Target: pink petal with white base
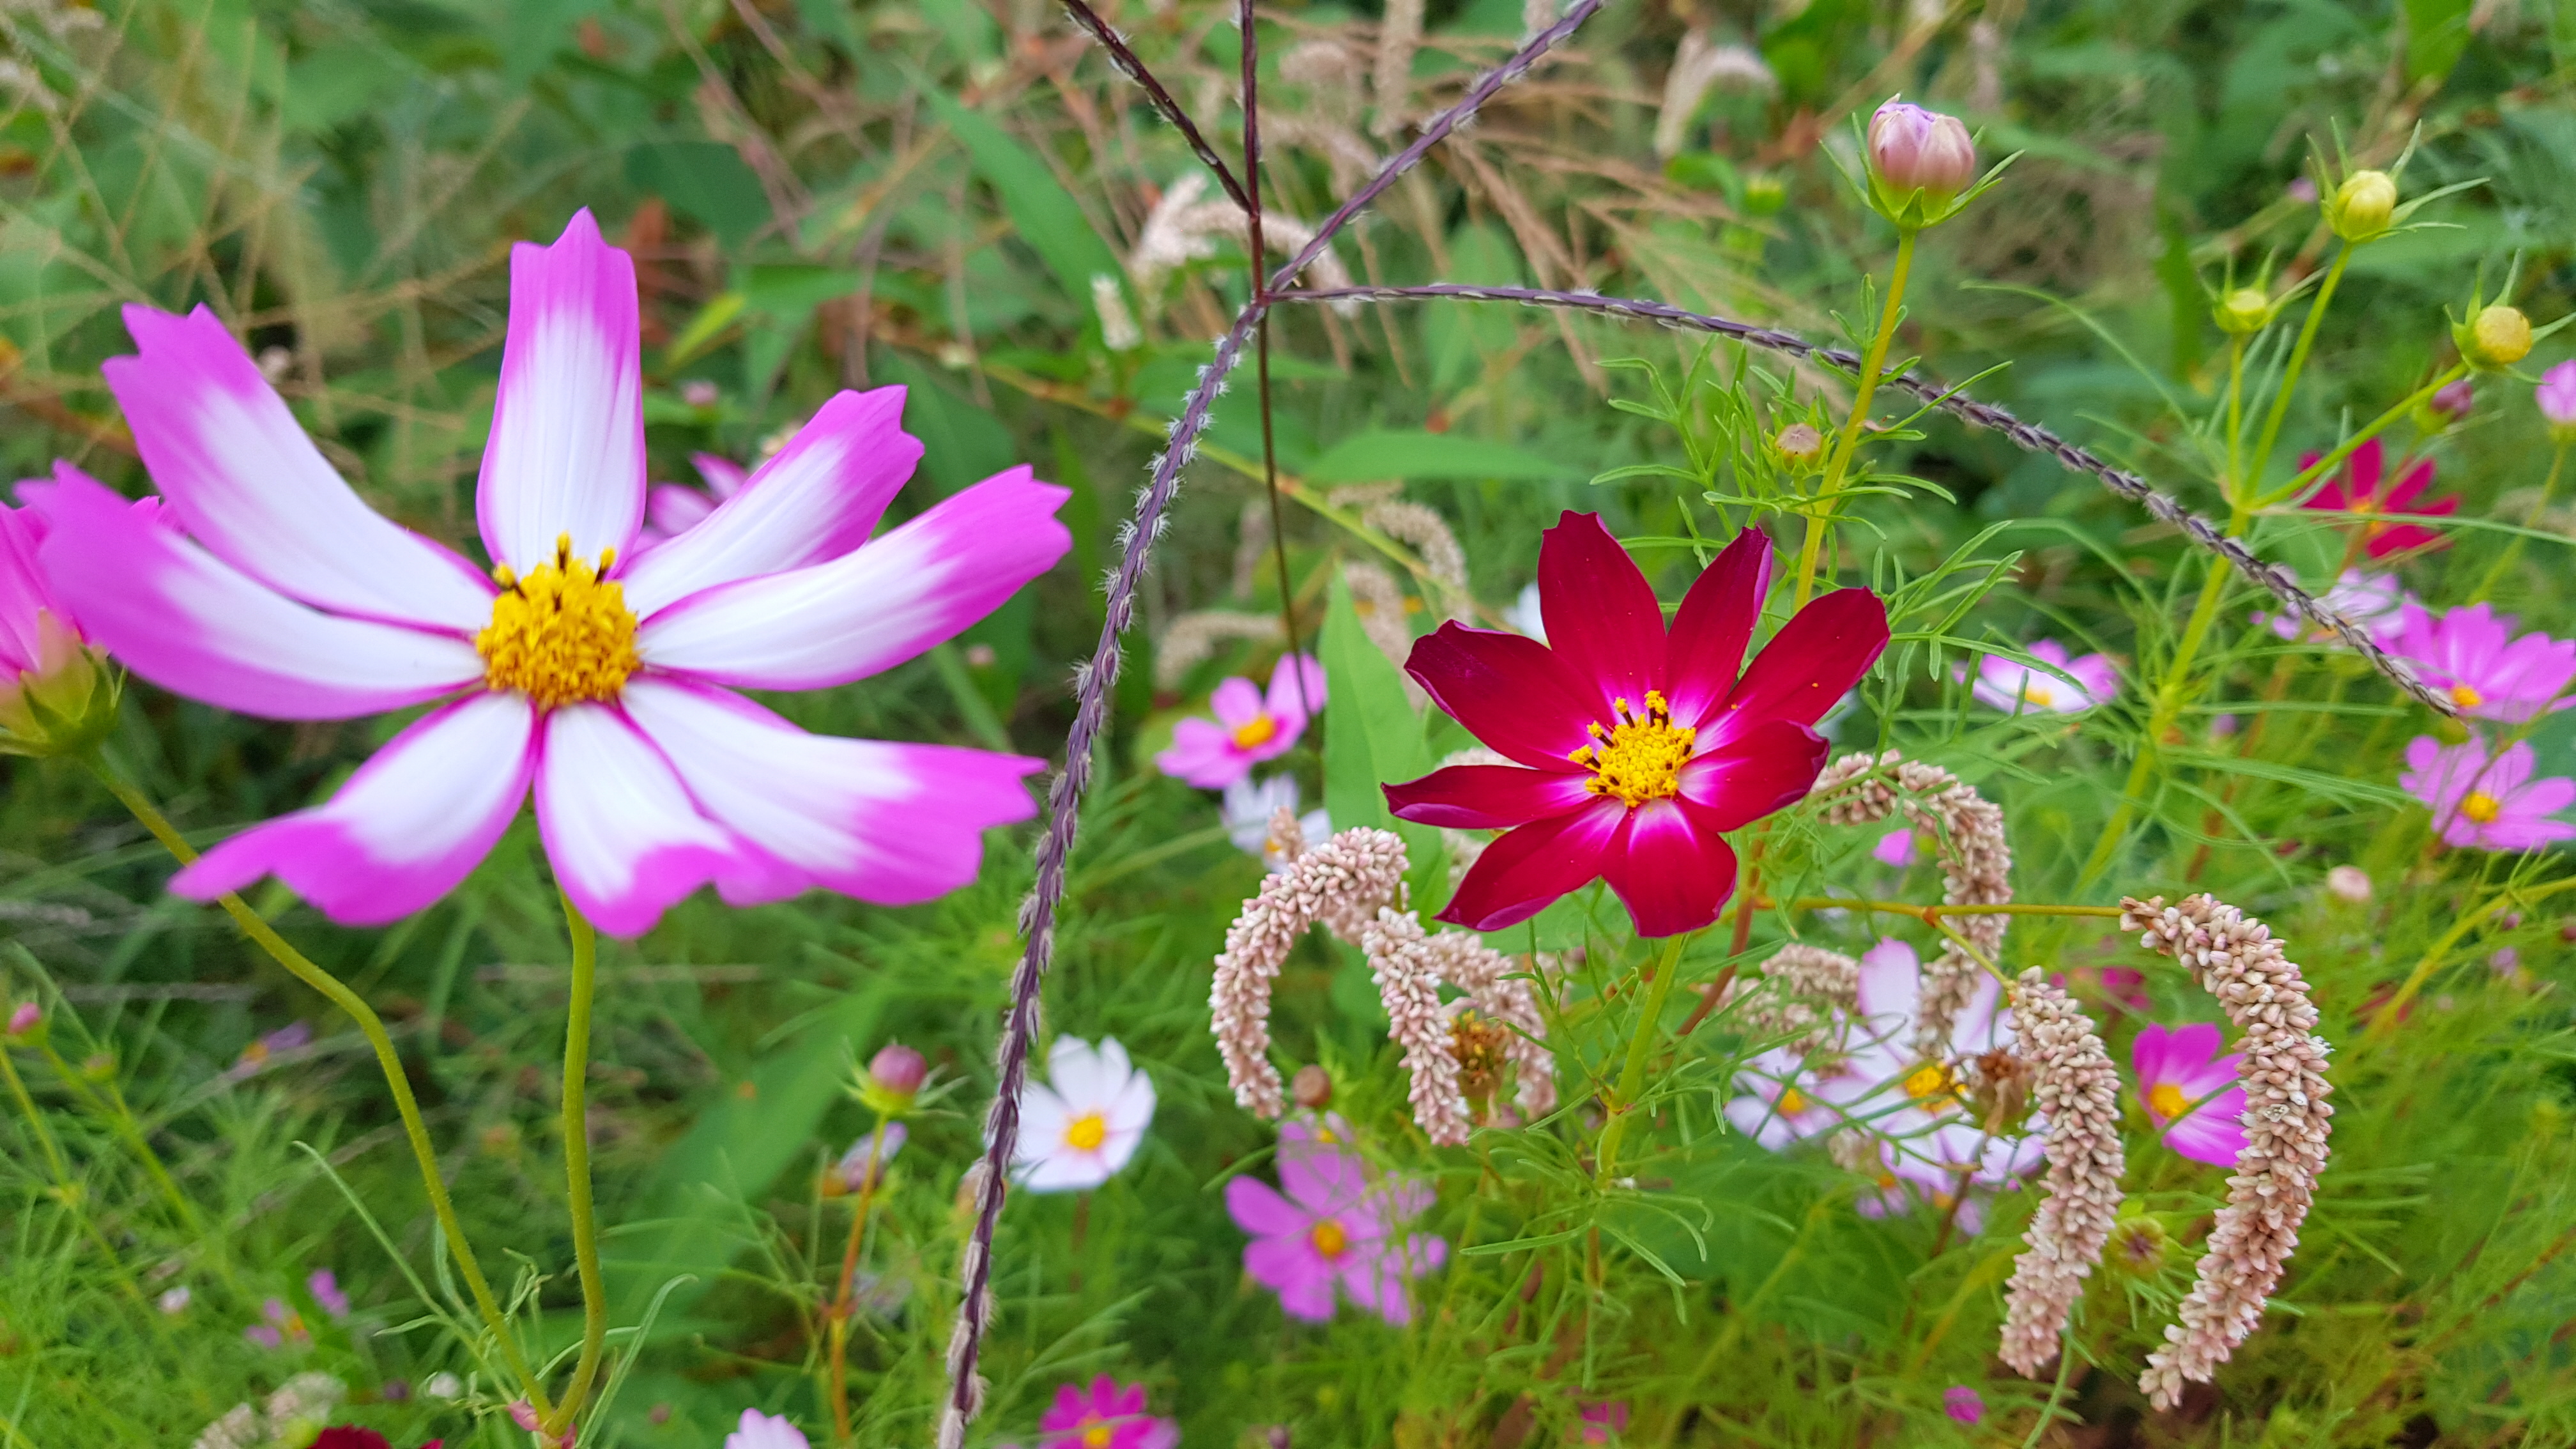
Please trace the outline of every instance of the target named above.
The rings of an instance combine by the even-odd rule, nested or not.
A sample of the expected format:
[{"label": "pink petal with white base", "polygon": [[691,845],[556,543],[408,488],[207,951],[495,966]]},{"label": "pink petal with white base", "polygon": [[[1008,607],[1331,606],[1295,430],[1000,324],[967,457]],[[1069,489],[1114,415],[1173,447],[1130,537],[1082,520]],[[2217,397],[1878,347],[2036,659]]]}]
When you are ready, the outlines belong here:
[{"label": "pink petal with white base", "polygon": [[203,901],[274,874],[331,919],[350,926],[379,926],[425,908],[454,888],[484,858],[509,824],[526,796],[534,762],[534,715],[524,695],[488,691],[451,704],[414,723],[375,754],[323,805],[279,817],[226,840],[172,879],[171,889],[182,896]]},{"label": "pink petal with white base", "polygon": [[578,211],[552,248],[522,242],[512,248],[509,322],[492,427],[480,474],[477,509],[482,536],[492,557],[523,572],[554,558],[559,538],[569,534],[573,556],[596,561],[605,549],[630,550],[641,521],[645,492],[637,293],[632,258],[604,242],[590,212]]},{"label": "pink petal with white base", "polygon": [[322,613],[268,589],[89,479],[70,477],[52,487],[48,501],[49,529],[39,555],[54,590],[96,641],[145,679],[206,703],[273,719],[341,719],[420,704],[482,679],[485,665],[470,643],[459,637]]},{"label": "pink petal with white base", "polygon": [[1070,492],[1034,481],[1024,466],[964,490],[879,539],[830,562],[706,589],[645,619],[637,639],[646,664],[744,688],[811,689],[851,682],[908,660],[975,623],[1052,565],[1070,548],[1070,532],[1052,516]]},{"label": "pink petal with white base", "polygon": [[133,430],[137,448],[176,520],[218,558],[290,597],[343,614],[469,631],[488,623],[494,589],[473,566],[448,549],[394,524],[365,504],[327,462],[253,362],[213,313],[202,307],[183,318],[136,304],[123,313],[141,354],[110,359],[101,368]]},{"label": "pink petal with white base", "polygon": [[648,495],[647,516],[649,531],[658,533],[665,542],[696,526],[713,512],[718,502],[699,489],[679,484],[653,485]]},{"label": "pink petal with white base", "polygon": [[545,720],[534,794],[541,832],[558,881],[577,907],[601,930],[620,937],[640,936],[656,923],[663,911],[707,881],[742,868],[736,843],[723,828],[700,814],[662,754],[613,708],[597,704],[578,704],[552,710]]},{"label": "pink petal with white base", "polygon": [[786,867],[767,888],[733,878],[721,884],[725,899],[738,904],[795,894],[812,884],[888,905],[928,900],[970,882],[980,870],[984,830],[1030,818],[1035,809],[1023,780],[1043,767],[1041,760],[954,747],[861,740],[811,734],[748,700],[717,689],[639,676],[629,680],[622,699],[628,716],[660,749],[706,814]]},{"label": "pink petal with white base", "polygon": [[686,532],[641,556],[622,578],[628,606],[643,617],[702,589],[835,559],[864,544],[922,455],[922,444],[899,427],[905,389],[887,386],[864,394],[845,391],[827,402],[784,448]]}]

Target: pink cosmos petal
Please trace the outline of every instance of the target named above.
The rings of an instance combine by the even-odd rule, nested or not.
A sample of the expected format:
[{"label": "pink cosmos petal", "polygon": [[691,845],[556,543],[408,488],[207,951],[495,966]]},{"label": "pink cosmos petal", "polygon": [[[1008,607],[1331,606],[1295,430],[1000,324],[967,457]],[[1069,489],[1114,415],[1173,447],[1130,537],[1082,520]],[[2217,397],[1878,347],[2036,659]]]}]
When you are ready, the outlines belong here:
[{"label": "pink cosmos petal", "polygon": [[1332,1268],[1302,1236],[1257,1239],[1244,1248],[1244,1269],[1256,1282],[1277,1292],[1283,1312],[1294,1318],[1316,1322],[1328,1321],[1334,1316],[1335,1296]]},{"label": "pink cosmos petal", "polygon": [[1872,857],[1882,863],[1899,868],[1909,868],[1917,862],[1918,854],[1911,827],[1900,827],[1882,835],[1872,849]]},{"label": "pink cosmos petal", "polygon": [[2214,1166],[2231,1167],[2238,1162],[2247,1141],[2240,1119],[2246,1104],[2241,1090],[2223,1095],[2164,1131],[2161,1139],[2167,1147],[2185,1158]]},{"label": "pink cosmos petal", "polygon": [[1589,682],[1578,682],[1547,646],[1516,633],[1472,629],[1452,622],[1414,643],[1406,668],[1438,704],[1481,742],[1524,765],[1561,772],[1580,771],[1567,756],[1590,743],[1586,728],[1598,718]]},{"label": "pink cosmos petal", "polygon": [[1860,956],[1857,984],[1857,1006],[1873,1031],[1887,1031],[1894,1022],[1910,1023],[1918,1007],[1920,995],[1920,957],[1911,943],[1893,937],[1880,940]]},{"label": "pink cosmos petal", "polygon": [[1415,781],[1382,787],[1392,814],[1405,821],[1454,829],[1506,829],[1583,807],[1596,798],[1587,788],[1589,775],[1556,773],[1510,765],[1464,765],[1445,768]]},{"label": "pink cosmos petal", "polygon": [[64,625],[77,627],[48,590],[38,563],[38,550],[46,530],[44,517],[34,509],[0,506],[0,683],[14,682],[16,674],[37,669],[42,646],[38,630],[38,614],[45,612],[62,612]]},{"label": "pink cosmos petal", "polygon": [[2132,1067],[2142,1090],[2151,1089],[2156,1083],[2169,1080],[2170,1061],[2174,1054],[2172,1044],[2173,1033],[2160,1025],[2150,1024],[2140,1028],[2132,1043],[2131,1054]]},{"label": "pink cosmos petal", "polygon": [[483,460],[476,504],[481,533],[491,557],[524,572],[554,557],[560,537],[570,535],[572,555],[595,562],[606,549],[629,553],[643,515],[645,486],[637,292],[632,258],[604,242],[590,211],[577,211],[553,247],[516,243],[511,254],[510,314],[492,425]]},{"label": "pink cosmos petal", "polygon": [[1865,589],[1842,589],[1814,601],[1792,618],[1756,657],[1713,720],[1719,740],[1711,740],[1705,726],[1701,738],[1707,747],[1772,718],[1812,726],[1851,689],[1876,661],[1889,639],[1884,605]]},{"label": "pink cosmos petal", "polygon": [[2195,1101],[2218,1092],[2237,1080],[2243,1059],[2241,1054],[2229,1054],[2212,1058],[2173,1073],[2167,1078],[2183,1093],[2187,1101]]},{"label": "pink cosmos petal", "polygon": [[[835,560],[709,588],[644,619],[637,649],[648,664],[719,683],[756,688],[811,689],[846,683],[907,661],[985,616],[1060,559],[1070,546],[1070,533],[1053,515],[1070,491],[1033,481],[1028,468],[1018,467],[964,490],[902,526]],[[751,487],[741,498],[756,499],[763,490]]]},{"label": "pink cosmos petal", "polygon": [[688,531],[709,516],[716,508],[716,501],[699,489],[679,484],[658,484],[649,489],[647,507],[648,532],[657,533],[666,541]]},{"label": "pink cosmos petal", "polygon": [[1277,1165],[1281,1183],[1289,1198],[1312,1214],[1356,1214],[1370,1189],[1363,1159],[1333,1142],[1324,1139],[1309,1122],[1293,1121],[1281,1125]]},{"label": "pink cosmos petal", "polygon": [[1665,691],[1674,721],[1686,727],[1699,725],[1726,698],[1735,684],[1768,587],[1772,563],[1770,540],[1759,529],[1747,529],[1730,544],[1692,584],[1673,620],[1667,647],[1670,684]]},{"label": "pink cosmos petal", "polygon": [[176,520],[216,557],[289,597],[338,613],[454,630],[474,631],[489,622],[494,588],[474,567],[448,549],[392,523],[362,502],[323,457],[253,362],[213,313],[202,307],[183,318],[135,304],[123,312],[141,354],[107,360],[101,369],[133,428],[136,445]]},{"label": "pink cosmos petal", "polygon": [[1310,655],[1283,656],[1275,665],[1264,699],[1265,709],[1281,723],[1271,754],[1281,753],[1299,737],[1309,718],[1310,708],[1320,711],[1327,701],[1325,672],[1320,662]]},{"label": "pink cosmos petal", "polygon": [[284,815],[229,838],[175,876],[170,889],[184,897],[205,901],[273,874],[331,919],[352,926],[379,926],[426,908],[454,888],[484,858],[518,812],[533,773],[535,718],[526,697],[514,692],[480,692],[443,707],[412,724],[381,749],[322,805]]},{"label": "pink cosmos petal", "polygon": [[1174,724],[1174,745],[1155,756],[1156,767],[1163,773],[1200,789],[1223,789],[1247,777],[1257,763],[1251,755],[1235,746],[1231,732],[1218,724],[1199,717],[1185,717]]},{"label": "pink cosmos petal", "polygon": [[1531,918],[1551,903],[1600,875],[1613,840],[1627,812],[1615,799],[1599,796],[1600,802],[1589,808],[1518,827],[1491,844],[1470,869],[1437,919],[1478,931],[1497,931]]},{"label": "pink cosmos petal", "polygon": [[1681,796],[1708,810],[1714,829],[1732,831],[1800,800],[1811,790],[1830,750],[1826,741],[1807,725],[1772,718],[1738,732],[1713,751],[1693,758],[1680,772]]},{"label": "pink cosmos petal", "polygon": [[1346,1250],[1337,1266],[1343,1288],[1357,1305],[1375,1312],[1387,1322],[1400,1327],[1410,1323],[1413,1308],[1407,1280],[1433,1272],[1445,1263],[1447,1244],[1443,1238],[1417,1233],[1400,1242],[1371,1249]]},{"label": "pink cosmos petal", "polygon": [[339,719],[409,707],[481,681],[484,663],[465,639],[406,627],[327,615],[273,592],[87,478],[67,476],[49,491],[48,531],[39,556],[50,583],[93,640],[116,655],[137,674],[175,692],[225,708],[273,719]]},{"label": "pink cosmos petal", "polygon": [[639,675],[628,682],[622,702],[629,719],[660,749],[705,814],[791,869],[765,892],[746,892],[736,883],[721,889],[737,905],[817,886],[886,905],[928,900],[972,881],[980,870],[985,830],[1032,817],[1035,809],[1023,780],[1044,767],[1041,760],[955,747],[842,738],[811,733],[731,692]]},{"label": "pink cosmos petal", "polygon": [[738,869],[739,846],[725,830],[699,813],[664,756],[611,706],[586,703],[559,707],[545,716],[534,792],[541,835],[560,886],[595,926],[611,935],[633,938],[651,929],[665,909],[711,879]]},{"label": "pink cosmos petal", "polygon": [[1249,679],[1238,676],[1228,676],[1211,691],[1210,708],[1217,722],[1229,732],[1254,722],[1266,711],[1264,694]]},{"label": "pink cosmos petal", "polygon": [[695,526],[637,559],[622,577],[628,605],[642,618],[701,589],[835,559],[863,545],[921,457],[922,444],[899,426],[906,389],[886,386],[864,394],[844,391],[830,400],[773,456]]},{"label": "pink cosmos petal", "polygon": [[1683,800],[1653,800],[1628,812],[1622,838],[1613,843],[1601,865],[1603,875],[1632,916],[1641,938],[1657,939],[1699,929],[1714,921],[1734,892],[1737,873],[1737,859],[1716,828],[1714,813]]},{"label": "pink cosmos petal", "polygon": [[[706,452],[693,452],[690,459],[713,498],[720,501],[730,498],[744,486],[750,474],[741,464],[720,455]],[[901,396],[905,390],[900,386],[874,390],[865,396],[872,397],[883,392],[897,393],[898,411]],[[844,392],[833,400],[846,396],[860,396]]]},{"label": "pink cosmos petal", "polygon": [[1273,1238],[1303,1233],[1312,1222],[1310,1215],[1266,1184],[1248,1175],[1229,1179],[1225,1191],[1226,1207],[1237,1226],[1256,1237]]},{"label": "pink cosmos petal", "polygon": [[1615,718],[1614,701],[1625,698],[1633,712],[1643,715],[1647,690],[1660,688],[1667,679],[1665,618],[1654,591],[1627,552],[1603,526],[1597,514],[1565,512],[1556,526],[1544,531],[1538,573],[1542,614],[1550,649],[1569,671],[1584,678],[1598,695],[1593,707],[1599,719]]}]

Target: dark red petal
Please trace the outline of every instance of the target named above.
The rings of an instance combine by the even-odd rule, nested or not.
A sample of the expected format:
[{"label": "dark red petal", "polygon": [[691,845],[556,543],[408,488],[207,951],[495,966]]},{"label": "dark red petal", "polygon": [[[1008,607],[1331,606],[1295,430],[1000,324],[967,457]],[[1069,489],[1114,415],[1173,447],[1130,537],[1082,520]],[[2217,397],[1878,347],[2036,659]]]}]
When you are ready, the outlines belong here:
[{"label": "dark red petal", "polygon": [[1875,662],[1889,639],[1882,601],[1865,589],[1843,589],[1816,600],[1802,610],[1762,649],[1729,696],[1720,715],[1711,719],[1717,738],[1704,725],[1700,747],[1712,751],[1765,720],[1780,719],[1811,725],[1824,716]]},{"label": "dark red petal", "polygon": [[2340,481],[2330,481],[2312,496],[2304,506],[2313,509],[2340,511],[2349,511],[2352,501],[2345,491]]},{"label": "dark red petal", "polygon": [[1808,726],[1781,718],[1756,724],[1711,753],[1694,758],[1680,773],[1682,795],[1707,811],[1715,829],[1732,831],[1800,800],[1810,790],[1829,753],[1829,743]]},{"label": "dark red petal", "polygon": [[1513,829],[1489,846],[1467,873],[1450,902],[1436,919],[1480,931],[1500,930],[1531,918],[1561,897],[1599,876],[1612,840],[1628,811],[1615,801],[1604,799],[1599,805]]},{"label": "dark red petal", "polygon": [[1566,513],[1543,537],[1537,580],[1549,647],[1570,675],[1595,683],[1600,693],[1600,714],[1606,721],[1612,701],[1622,698],[1642,717],[1646,691],[1661,687],[1666,677],[1666,631],[1660,603],[1636,564],[1593,514]]},{"label": "dark red petal", "polygon": [[1693,726],[1716,708],[1733,688],[1767,591],[1772,563],[1770,541],[1759,529],[1746,529],[1694,581],[1673,621],[1667,644],[1667,696],[1674,722]]},{"label": "dark red petal", "polygon": [[1604,866],[1603,874],[1632,916],[1640,938],[1662,938],[1706,927],[1716,920],[1735,889],[1738,862],[1708,813],[1681,800],[1653,801],[1632,811]]},{"label": "dark red petal", "polygon": [[2435,475],[2435,463],[2430,459],[2424,459],[2401,475],[2382,500],[2382,510],[2392,512],[2425,511],[2409,508],[2412,501],[2432,483]]},{"label": "dark red petal", "polygon": [[2451,540],[2435,530],[2411,524],[2387,525],[2366,544],[2367,555],[2375,561],[2392,555],[2420,550],[2435,550],[2449,547]]},{"label": "dark red petal", "polygon": [[2384,463],[2381,445],[2377,438],[2371,438],[2348,455],[2345,467],[2355,497],[2376,496],[2384,471]]},{"label": "dark red petal", "polygon": [[1574,681],[1547,646],[1515,633],[1470,629],[1452,622],[1414,644],[1406,670],[1428,691],[1438,705],[1485,744],[1522,763],[1559,772],[1580,770],[1566,756],[1589,743],[1586,729],[1598,716],[1589,688]]},{"label": "dark red petal", "polygon": [[1455,829],[1506,829],[1579,808],[1595,798],[1586,789],[1587,776],[1500,765],[1464,765],[1445,768],[1415,781],[1383,786],[1388,805],[1397,818],[1416,823]]}]

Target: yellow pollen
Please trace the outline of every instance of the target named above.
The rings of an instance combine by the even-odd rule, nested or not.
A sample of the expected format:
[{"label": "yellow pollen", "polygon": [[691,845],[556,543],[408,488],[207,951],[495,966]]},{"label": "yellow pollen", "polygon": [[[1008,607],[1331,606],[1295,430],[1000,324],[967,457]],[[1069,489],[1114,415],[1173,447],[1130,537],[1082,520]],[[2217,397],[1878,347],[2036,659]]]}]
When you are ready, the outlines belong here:
[{"label": "yellow pollen", "polygon": [[2452,686],[2449,694],[2454,703],[2464,709],[2475,708],[2483,702],[2483,696],[2474,688],[2465,684]]},{"label": "yellow pollen", "polygon": [[2045,685],[2035,682],[2025,682],[2021,691],[2022,697],[2028,703],[2044,708],[2053,706],[2053,691]]},{"label": "yellow pollen", "polygon": [[1594,743],[1572,751],[1567,758],[1593,773],[1585,788],[1592,793],[1616,797],[1631,808],[1679,793],[1678,772],[1691,758],[1696,729],[1673,726],[1667,702],[1658,690],[1646,693],[1644,716],[1632,713],[1625,697],[1612,701],[1619,723],[1608,728],[1597,722],[1587,726]]},{"label": "yellow pollen", "polygon": [[495,598],[491,623],[475,637],[476,649],[486,662],[486,687],[523,691],[540,711],[575,702],[613,698],[641,662],[634,644],[638,620],[624,602],[621,585],[599,577],[615,563],[615,549],[604,550],[597,565],[572,557],[570,535],[560,536],[555,557],[520,576],[504,564],[493,571],[505,590]]},{"label": "yellow pollen", "polygon": [[1776,1103],[1777,1113],[1782,1116],[1793,1116],[1805,1110],[1807,1103],[1803,1095],[1793,1087],[1783,1089]]},{"label": "yellow pollen", "polygon": [[1321,1144],[1328,1145],[1337,1144],[1340,1140],[1335,1132],[1329,1127],[1319,1126],[1315,1131],[1314,1140]]},{"label": "yellow pollen", "polygon": [[2190,1103],[2181,1089],[2173,1083],[2163,1082],[2155,1085],[2147,1094],[2148,1107],[2161,1122],[2170,1122],[2182,1116]]},{"label": "yellow pollen", "polygon": [[2481,824],[2492,823],[2500,814],[2501,802],[2497,797],[2481,791],[2472,791],[2461,804],[2461,814],[2471,821]]},{"label": "yellow pollen", "polygon": [[1275,718],[1266,711],[1257,715],[1251,720],[1235,729],[1232,734],[1232,741],[1237,748],[1249,750],[1267,743],[1277,735],[1279,726]]},{"label": "yellow pollen", "polygon": [[1337,1259],[1348,1247],[1346,1232],[1337,1221],[1327,1219],[1316,1223],[1310,1230],[1309,1237],[1311,1245],[1327,1260]]},{"label": "yellow pollen", "polygon": [[1078,1150],[1090,1151],[1099,1148],[1105,1140],[1108,1131],[1104,1116],[1096,1111],[1074,1118],[1065,1128],[1064,1138],[1067,1145]]},{"label": "yellow pollen", "polygon": [[1113,1440],[1112,1428],[1105,1424],[1095,1424],[1084,1431],[1082,1442],[1086,1449],[1108,1449]]},{"label": "yellow pollen", "polygon": [[1904,1087],[1909,1096],[1919,1101],[1930,1097],[1955,1095],[1955,1086],[1950,1069],[1936,1064],[1920,1067],[1905,1078]]}]

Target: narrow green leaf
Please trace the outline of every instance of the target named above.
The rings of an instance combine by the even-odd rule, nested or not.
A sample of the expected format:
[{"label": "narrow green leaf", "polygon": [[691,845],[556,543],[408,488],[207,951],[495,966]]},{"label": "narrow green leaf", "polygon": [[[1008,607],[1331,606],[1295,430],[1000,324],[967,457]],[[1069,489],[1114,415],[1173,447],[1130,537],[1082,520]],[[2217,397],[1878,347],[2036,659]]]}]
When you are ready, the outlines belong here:
[{"label": "narrow green leaf", "polygon": [[1410,855],[1418,865],[1439,844],[1435,830],[1396,821],[1387,810],[1381,785],[1413,779],[1428,771],[1428,752],[1422,720],[1409,703],[1400,673],[1367,637],[1345,583],[1337,575],[1331,585],[1319,652],[1328,683],[1325,710],[1325,804],[1335,829],[1365,826],[1394,830],[1405,837]]},{"label": "narrow green leaf", "polygon": [[1113,250],[1099,237],[1086,214],[1039,157],[993,122],[934,87],[922,93],[940,119],[966,148],[975,170],[997,193],[1019,239],[1037,254],[1055,276],[1065,295],[1087,310],[1092,276],[1124,276]]},{"label": "narrow green leaf", "polygon": [[1492,440],[1413,430],[1372,430],[1356,434],[1331,447],[1307,469],[1306,477],[1317,482],[1455,477],[1545,481],[1565,477],[1576,471],[1512,444]]}]

